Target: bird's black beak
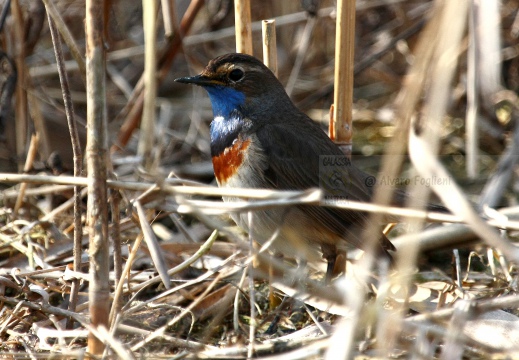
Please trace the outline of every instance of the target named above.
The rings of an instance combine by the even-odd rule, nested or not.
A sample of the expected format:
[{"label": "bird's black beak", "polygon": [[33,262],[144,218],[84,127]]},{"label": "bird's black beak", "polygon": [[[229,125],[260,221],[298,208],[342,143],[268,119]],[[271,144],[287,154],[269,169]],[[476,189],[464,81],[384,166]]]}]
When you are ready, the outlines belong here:
[{"label": "bird's black beak", "polygon": [[222,84],[218,80],[212,79],[206,76],[200,74],[195,76],[189,77],[184,77],[175,79],[174,81],[181,83],[189,84],[193,84],[201,86],[216,85]]}]

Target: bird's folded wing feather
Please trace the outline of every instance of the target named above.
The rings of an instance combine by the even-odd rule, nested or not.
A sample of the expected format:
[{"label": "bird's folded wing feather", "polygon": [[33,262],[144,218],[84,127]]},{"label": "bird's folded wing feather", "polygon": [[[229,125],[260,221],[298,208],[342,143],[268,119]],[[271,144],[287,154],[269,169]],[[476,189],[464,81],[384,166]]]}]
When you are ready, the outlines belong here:
[{"label": "bird's folded wing feather", "polygon": [[[325,169],[319,158],[325,156],[330,156],[340,160],[344,155],[341,151],[326,135],[317,125],[313,126],[303,121],[301,127],[289,126],[283,123],[264,126],[257,131],[258,139],[266,154],[268,167],[265,171],[266,180],[275,188],[286,190],[305,189],[318,187],[322,189],[325,195],[344,200],[361,201],[371,201],[371,190],[363,184],[368,175],[351,165],[335,166],[330,169]],[[339,236],[344,236],[346,241],[357,247],[362,248],[361,234],[352,234],[352,230],[360,231],[359,224],[365,224],[367,220],[367,214],[356,211],[318,206],[306,206],[301,208],[308,214]],[[387,249],[393,249],[387,238],[381,245]]]}]

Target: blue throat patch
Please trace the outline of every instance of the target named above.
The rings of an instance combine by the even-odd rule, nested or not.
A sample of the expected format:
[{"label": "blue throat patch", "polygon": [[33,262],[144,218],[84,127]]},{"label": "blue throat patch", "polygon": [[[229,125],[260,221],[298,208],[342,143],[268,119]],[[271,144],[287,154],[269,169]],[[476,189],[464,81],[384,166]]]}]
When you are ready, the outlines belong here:
[{"label": "blue throat patch", "polygon": [[225,118],[229,117],[232,111],[235,110],[245,102],[245,94],[235,89],[223,86],[207,86],[203,88],[205,88],[209,95],[212,105],[213,113],[215,117],[221,116]]},{"label": "blue throat patch", "polygon": [[214,118],[210,125],[211,145],[211,156],[217,156],[223,152],[227,147],[231,146],[233,142],[237,137],[241,130],[242,126],[242,116],[237,109],[245,102],[245,94],[234,89],[222,86],[208,86],[204,87],[209,95],[212,105]]}]

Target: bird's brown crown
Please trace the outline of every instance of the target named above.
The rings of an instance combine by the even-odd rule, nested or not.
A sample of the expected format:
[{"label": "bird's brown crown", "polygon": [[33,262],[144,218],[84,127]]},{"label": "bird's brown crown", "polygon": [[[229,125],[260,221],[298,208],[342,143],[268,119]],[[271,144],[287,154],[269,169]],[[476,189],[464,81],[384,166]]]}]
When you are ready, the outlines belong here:
[{"label": "bird's brown crown", "polygon": [[208,80],[213,85],[227,86],[254,91],[253,88],[261,89],[263,84],[267,82],[271,84],[276,83],[276,85],[282,86],[272,72],[260,61],[254,57],[244,54],[236,53],[232,53],[217,57],[210,61],[206,68],[201,72],[200,76]]}]

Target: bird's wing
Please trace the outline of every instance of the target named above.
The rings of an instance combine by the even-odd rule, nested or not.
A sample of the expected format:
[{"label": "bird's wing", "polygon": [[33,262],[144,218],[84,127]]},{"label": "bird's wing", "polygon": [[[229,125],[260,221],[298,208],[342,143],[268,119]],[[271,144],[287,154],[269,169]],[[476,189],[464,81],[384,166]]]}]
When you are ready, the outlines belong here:
[{"label": "bird's wing", "polygon": [[[305,189],[318,187],[322,189],[325,195],[343,201],[351,200],[356,201],[371,201],[371,189],[364,184],[367,175],[352,165],[344,162],[345,157],[341,151],[326,135],[317,124],[311,126],[306,120],[297,125],[281,123],[275,124],[268,124],[259,129],[256,133],[268,159],[268,167],[265,171],[265,178],[273,187],[284,190]],[[310,216],[314,218],[325,226],[331,231],[357,247],[362,248],[361,233],[353,234],[352,229],[360,230],[358,225],[366,223],[367,217],[365,213],[349,210],[317,206],[300,207]],[[383,238],[381,244],[384,249],[394,249],[390,242]],[[324,157],[328,157],[328,162],[324,164]]]}]

